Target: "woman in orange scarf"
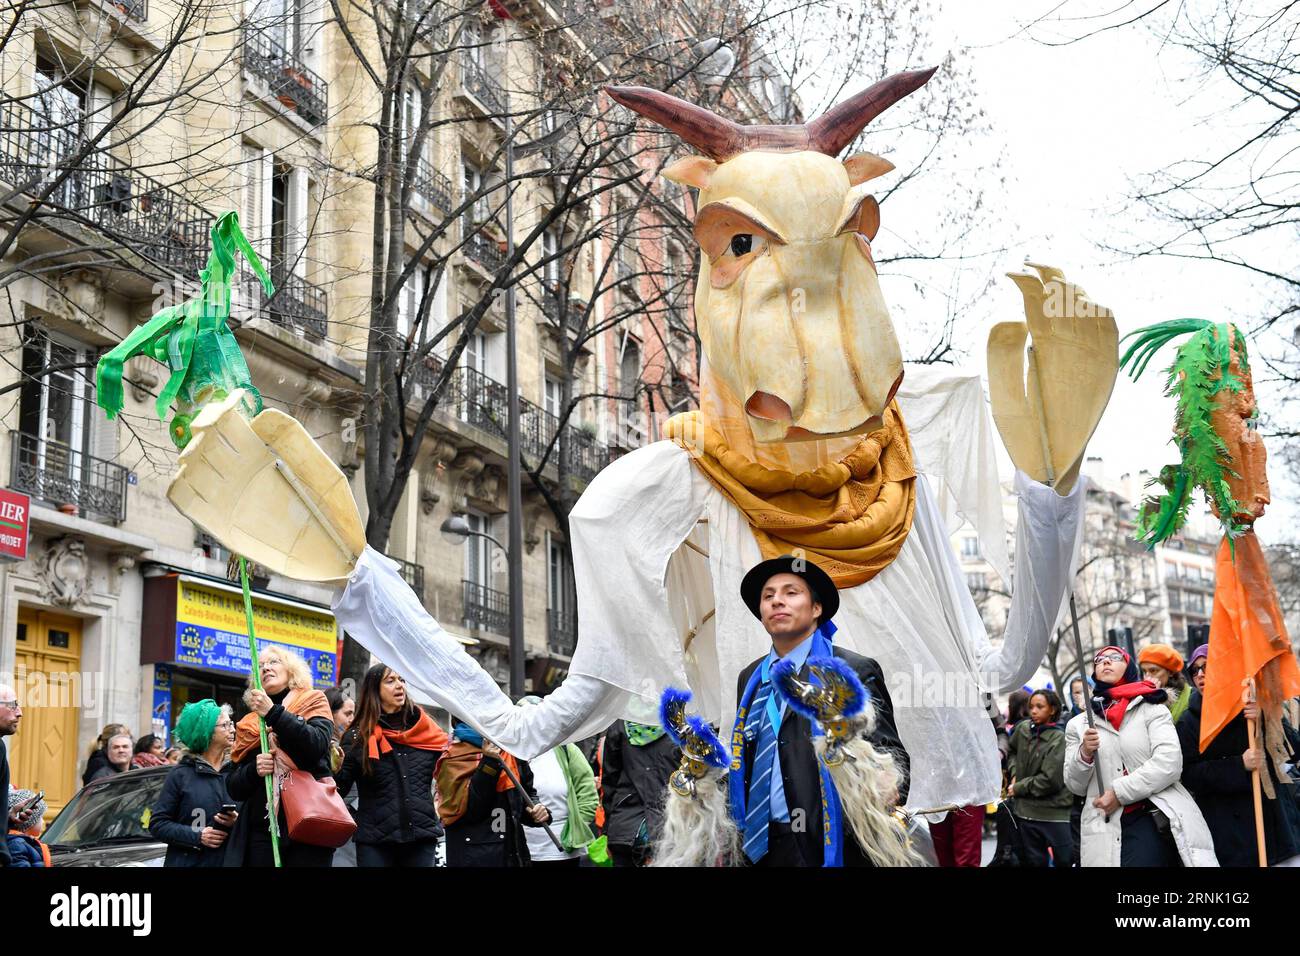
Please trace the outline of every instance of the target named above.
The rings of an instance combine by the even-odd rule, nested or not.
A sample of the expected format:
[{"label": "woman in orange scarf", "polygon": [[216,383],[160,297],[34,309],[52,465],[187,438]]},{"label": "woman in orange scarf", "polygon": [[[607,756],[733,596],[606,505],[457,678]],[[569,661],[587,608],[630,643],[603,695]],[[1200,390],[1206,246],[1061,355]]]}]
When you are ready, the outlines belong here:
[{"label": "woman in orange scarf", "polygon": [[356,717],[343,738],[344,759],[335,778],[340,795],[346,797],[355,782],[359,796],[355,841],[358,867],[434,867],[437,843],[444,833],[433,798],[433,778],[437,762],[447,748],[448,735],[408,696],[404,679],[385,665],[379,663],[368,670],[362,681]]},{"label": "woman in orange scarf", "polygon": [[[330,709],[324,693],[312,688],[311,671],[302,657],[283,647],[272,645],[258,653],[262,690],[254,688],[251,674],[244,700],[252,710],[238,721],[230,762],[224,769],[231,798],[244,804],[227,844],[225,866],[273,866],[273,862],[264,777],[273,776],[281,863],[283,867],[329,867],[335,850],[289,840],[283,807],[278,804],[279,781],[293,769],[308,770],[317,780],[330,775],[329,752],[334,727]],[[258,715],[265,719],[272,752],[261,754]]]}]

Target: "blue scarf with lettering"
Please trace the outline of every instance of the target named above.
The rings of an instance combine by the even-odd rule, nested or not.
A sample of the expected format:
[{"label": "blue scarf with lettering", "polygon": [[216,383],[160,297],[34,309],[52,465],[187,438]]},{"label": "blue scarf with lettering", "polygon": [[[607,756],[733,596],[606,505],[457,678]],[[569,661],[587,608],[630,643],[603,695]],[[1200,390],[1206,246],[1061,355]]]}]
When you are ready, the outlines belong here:
[{"label": "blue scarf with lettering", "polygon": [[[759,732],[761,715],[755,715],[753,720],[746,720],[758,687],[770,677],[770,659],[764,659],[751,676],[739,703],[731,740],[732,760],[729,772],[729,806],[733,818],[742,831],[745,825],[747,796],[745,747],[747,736],[755,736]],[[843,826],[841,805],[837,790],[824,762],[818,758],[823,824],[823,867],[843,867]],[[813,643],[809,657],[833,656],[832,639],[837,629],[833,622],[828,621],[818,626],[811,639]],[[779,734],[781,722],[779,692],[775,687],[767,699],[766,711],[774,729]],[[823,730],[812,720],[812,736],[823,736]]]}]

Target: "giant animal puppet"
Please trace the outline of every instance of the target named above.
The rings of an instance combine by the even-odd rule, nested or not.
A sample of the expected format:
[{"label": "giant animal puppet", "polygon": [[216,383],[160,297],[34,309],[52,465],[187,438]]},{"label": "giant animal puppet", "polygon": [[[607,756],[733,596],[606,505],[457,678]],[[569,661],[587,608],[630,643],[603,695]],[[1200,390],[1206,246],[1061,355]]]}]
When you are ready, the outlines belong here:
[{"label": "giant animal puppet", "polygon": [[[1117,363],[1115,322],[1056,270],[1044,266],[1011,276],[1023,293],[1025,320],[997,324],[989,339],[990,394],[995,418],[1015,465],[1018,518],[1014,575],[1009,567],[991,425],[979,377],[904,365],[871,256],[881,216],[868,184],[893,169],[889,161],[867,153],[838,157],[875,116],[928,81],[932,70],[891,76],[804,126],[741,126],[660,91],[610,88],[612,98],[672,132],[697,151],[666,168],[666,177],[698,189],[693,227],[703,253],[694,306],[704,354],[700,410],[667,424],[668,437],[615,461],[592,481],[569,517],[580,631],[567,679],[539,706],[519,708],[428,613],[390,560],[367,546],[347,481],[295,420],[272,409],[246,421],[234,397],[201,411],[168,496],[178,508],[233,550],[279,574],[339,584],[334,610],[344,629],[421,691],[524,759],[599,731],[619,716],[653,723],[665,687],[689,688],[701,716],[729,728],[736,704],[735,675],[768,647],[768,637],[739,599],[742,574],[764,557],[797,550],[831,574],[842,593],[835,640],[881,663],[911,767],[908,807],[987,803],[999,797],[1000,767],[984,696],[1018,686],[1032,675],[1061,616],[1079,542],[1083,493],[1078,464],[1112,389]],[[996,642],[987,634],[949,541],[958,515],[972,522],[984,553],[1013,591],[1005,627]]]}]

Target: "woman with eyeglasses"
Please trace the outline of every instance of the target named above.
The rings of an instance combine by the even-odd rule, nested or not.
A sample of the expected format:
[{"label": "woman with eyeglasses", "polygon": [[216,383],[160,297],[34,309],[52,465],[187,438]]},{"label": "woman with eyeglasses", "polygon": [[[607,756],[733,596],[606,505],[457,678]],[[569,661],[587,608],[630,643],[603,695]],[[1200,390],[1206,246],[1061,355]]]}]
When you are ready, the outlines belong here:
[{"label": "woman with eyeglasses", "polygon": [[168,773],[158,800],[150,812],[148,828],[152,836],[168,845],[164,867],[221,867],[224,861],[226,840],[238,816],[226,787],[226,778],[220,771],[230,749],[234,727],[229,708],[207,699],[185,705],[173,734],[189,750]]},{"label": "woman with eyeglasses", "polygon": [[1139,677],[1136,663],[1125,649],[1110,645],[1098,652],[1093,661],[1094,688],[1090,703],[1095,725],[1089,728],[1087,712],[1070,719],[1066,732],[1065,781],[1072,792],[1086,798],[1080,825],[1081,866],[1177,867],[1218,865],[1210,832],[1193,798],[1179,781],[1183,767],[1182,752],[1163,689]]},{"label": "woman with eyeglasses", "polygon": [[1266,859],[1271,866],[1300,855],[1300,815],[1295,802],[1295,785],[1279,774],[1261,748],[1249,748],[1247,718],[1259,719],[1259,704],[1247,704],[1215,737],[1202,752],[1199,739],[1208,649],[1204,644],[1193,653],[1189,667],[1196,690],[1176,726],[1184,762],[1182,782],[1191,791],[1209,827],[1221,866],[1258,866],[1258,851],[1254,815],[1252,774],[1256,767],[1272,781],[1275,799],[1262,792]]}]

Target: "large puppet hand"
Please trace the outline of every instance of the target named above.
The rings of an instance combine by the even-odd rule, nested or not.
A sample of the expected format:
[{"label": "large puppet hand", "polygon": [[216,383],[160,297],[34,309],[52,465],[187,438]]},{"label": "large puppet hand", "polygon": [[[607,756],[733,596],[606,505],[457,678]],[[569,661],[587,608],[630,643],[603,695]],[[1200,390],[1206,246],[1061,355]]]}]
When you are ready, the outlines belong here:
[{"label": "large puppet hand", "polygon": [[167,492],[174,506],[231,550],[279,574],[302,580],[338,582],[348,577],[365,546],[364,529],[346,478],[297,420],[277,410],[267,409],[248,422],[238,408],[242,392],[236,392],[223,402],[207,405],[192,423],[193,438],[180,456],[180,467]]},{"label": "large puppet hand", "polygon": [[[1090,301],[1082,288],[1066,281],[1062,272],[1054,267],[1025,263],[1037,273],[1010,273],[1024,297],[1026,321],[1000,322],[990,330],[987,351],[992,415],[1015,466],[1039,482],[1050,481],[1060,494],[1067,494],[1075,483],[1088,442],[1107,405],[1118,370],[1118,332],[1112,312]],[[1026,338],[1031,349],[1026,369]]]}]

